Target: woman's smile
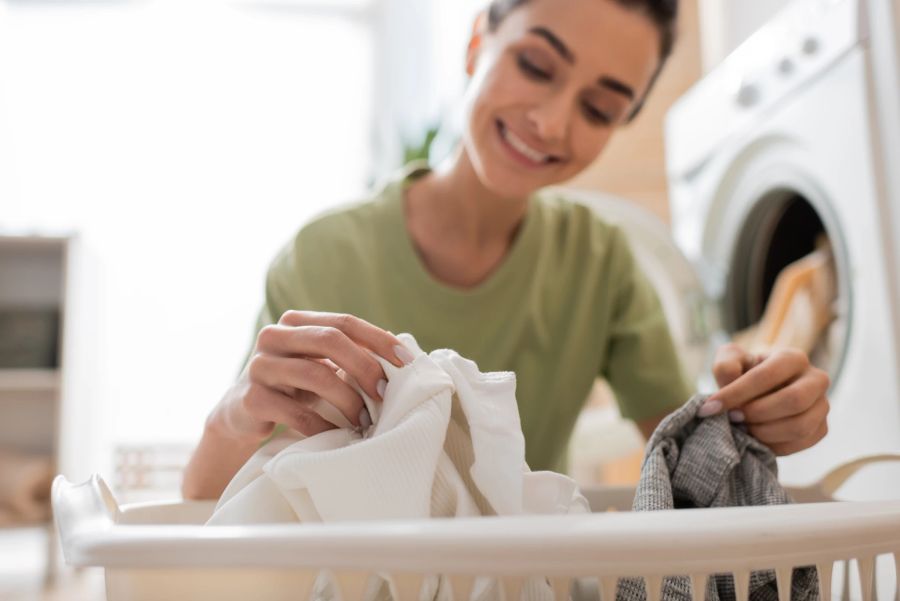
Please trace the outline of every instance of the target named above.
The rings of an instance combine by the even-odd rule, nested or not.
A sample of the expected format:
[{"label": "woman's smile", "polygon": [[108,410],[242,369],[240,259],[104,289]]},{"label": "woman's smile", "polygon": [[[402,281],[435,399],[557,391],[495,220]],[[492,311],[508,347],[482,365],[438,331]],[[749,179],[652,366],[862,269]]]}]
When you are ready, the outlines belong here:
[{"label": "woman's smile", "polygon": [[537,168],[548,167],[556,164],[561,161],[560,157],[552,154],[545,153],[531,146],[520,137],[515,134],[500,118],[495,121],[496,130],[501,145],[510,156],[520,164],[529,168]]}]

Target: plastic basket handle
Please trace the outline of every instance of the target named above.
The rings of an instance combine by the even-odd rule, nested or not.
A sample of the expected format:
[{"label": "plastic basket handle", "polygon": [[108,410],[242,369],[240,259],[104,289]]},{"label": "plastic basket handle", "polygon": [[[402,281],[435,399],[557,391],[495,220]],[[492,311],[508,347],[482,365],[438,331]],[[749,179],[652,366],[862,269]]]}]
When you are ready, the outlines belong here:
[{"label": "plastic basket handle", "polygon": [[900,453],[883,453],[858,458],[836,467],[823,476],[819,481],[811,485],[803,487],[794,487],[787,489],[796,502],[825,502],[835,500],[834,495],[843,485],[847,480],[865,466],[888,462],[900,462]]}]

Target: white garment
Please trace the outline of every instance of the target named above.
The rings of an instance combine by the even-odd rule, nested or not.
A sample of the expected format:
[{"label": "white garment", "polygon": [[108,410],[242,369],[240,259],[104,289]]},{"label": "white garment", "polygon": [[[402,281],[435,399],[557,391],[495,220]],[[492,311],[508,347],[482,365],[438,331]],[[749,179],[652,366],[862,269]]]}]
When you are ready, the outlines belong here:
[{"label": "white garment", "polygon": [[347,380],[362,396],[374,423],[361,433],[340,417],[343,427],[302,439],[290,436],[276,438],[252,456],[226,487],[207,525],[285,522],[302,522],[550,513],[581,513],[589,511],[588,504],[571,478],[551,472],[531,472],[525,462],[525,448],[515,396],[515,374],[508,372],[480,373],[475,363],[446,348],[426,355],[409,334],[401,334],[399,338],[414,357],[412,364],[399,368],[376,356],[388,379],[383,403],[372,401],[354,382]]}]

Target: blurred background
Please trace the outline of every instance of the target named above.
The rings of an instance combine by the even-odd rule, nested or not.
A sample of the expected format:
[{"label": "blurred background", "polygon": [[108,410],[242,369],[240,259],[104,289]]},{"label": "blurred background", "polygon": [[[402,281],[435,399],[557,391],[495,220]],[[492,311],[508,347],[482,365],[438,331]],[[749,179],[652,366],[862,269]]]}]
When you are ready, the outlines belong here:
[{"label": "blurred background", "polygon": [[[363,197],[367,188],[417,153],[434,130],[432,160],[447,152],[455,140],[455,105],[465,86],[463,60],[467,37],[482,0],[0,0],[0,490],[19,488],[0,515],[0,597],[29,598],[53,561],[45,490],[50,474],[63,473],[73,481],[104,473],[122,502],[177,496],[181,468],[200,435],[206,415],[237,374],[250,345],[269,260],[305,220],[334,205]],[[682,0],[680,43],[640,120],[617,135],[599,163],[570,184],[630,199],[669,221],[662,119],[673,102],[785,3],[777,0]],[[617,442],[571,470],[583,481],[630,482],[637,477],[642,443],[635,430],[622,429],[603,383],[598,384],[590,428],[606,428]]]}]

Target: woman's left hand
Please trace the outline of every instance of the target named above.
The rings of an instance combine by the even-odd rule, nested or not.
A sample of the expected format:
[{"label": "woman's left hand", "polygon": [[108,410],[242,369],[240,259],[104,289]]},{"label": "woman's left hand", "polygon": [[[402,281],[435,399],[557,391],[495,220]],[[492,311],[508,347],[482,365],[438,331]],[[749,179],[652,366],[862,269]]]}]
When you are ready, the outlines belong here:
[{"label": "woman's left hand", "polygon": [[806,354],[796,349],[779,349],[767,355],[752,355],[733,343],[724,345],[717,350],[713,371],[720,389],[710,396],[699,412],[700,416],[712,415],[727,411],[732,422],[745,422],[750,434],[765,444],[777,455],[788,455],[811,447],[826,435],[829,404],[826,394],[831,380],[826,372],[811,365]]}]

